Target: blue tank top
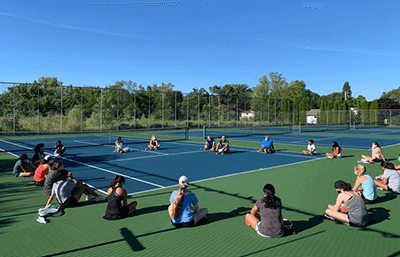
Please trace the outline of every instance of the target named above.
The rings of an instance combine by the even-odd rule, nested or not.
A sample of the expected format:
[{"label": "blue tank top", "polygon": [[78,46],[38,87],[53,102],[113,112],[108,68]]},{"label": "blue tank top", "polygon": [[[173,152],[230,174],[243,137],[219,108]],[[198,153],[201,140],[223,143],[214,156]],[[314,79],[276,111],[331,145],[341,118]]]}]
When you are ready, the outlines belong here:
[{"label": "blue tank top", "polygon": [[368,200],[372,201],[376,199],[377,197],[377,189],[372,178],[368,175],[366,174],[363,176],[367,177],[367,180],[363,183],[361,185],[363,189],[363,196]]}]

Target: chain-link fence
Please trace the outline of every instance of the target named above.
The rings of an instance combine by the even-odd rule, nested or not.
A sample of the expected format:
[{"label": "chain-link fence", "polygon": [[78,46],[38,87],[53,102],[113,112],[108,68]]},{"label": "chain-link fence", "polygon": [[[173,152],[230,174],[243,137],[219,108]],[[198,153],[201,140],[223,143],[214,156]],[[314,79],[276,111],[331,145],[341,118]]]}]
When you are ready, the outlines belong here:
[{"label": "chain-link fence", "polygon": [[293,124],[317,123],[322,125],[337,124],[346,122],[362,124],[391,125],[400,125],[400,110],[376,110],[318,111],[314,118],[310,121],[306,111],[299,111],[299,106],[289,99],[274,99],[269,97],[255,98],[249,93],[238,95],[217,95],[203,91],[197,91],[187,94],[169,89],[165,91],[157,90],[150,91],[142,90],[132,91],[122,88],[73,87],[55,86],[21,83],[1,83],[9,89],[0,95],[0,131],[8,133],[25,132],[43,133],[50,132],[97,131],[119,130],[143,128],[176,127],[188,126],[193,128],[235,126],[259,126]]}]

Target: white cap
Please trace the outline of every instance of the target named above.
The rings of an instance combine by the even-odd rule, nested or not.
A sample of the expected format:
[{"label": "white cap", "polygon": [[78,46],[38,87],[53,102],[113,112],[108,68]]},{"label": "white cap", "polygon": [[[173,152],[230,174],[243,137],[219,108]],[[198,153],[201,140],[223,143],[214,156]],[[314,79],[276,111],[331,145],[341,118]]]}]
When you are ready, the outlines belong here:
[{"label": "white cap", "polygon": [[183,177],[182,175],[179,179],[179,183],[180,185],[189,186],[189,182],[187,177],[183,175]]},{"label": "white cap", "polygon": [[53,159],[52,158],[50,155],[46,155],[44,158],[44,160],[48,161]]}]

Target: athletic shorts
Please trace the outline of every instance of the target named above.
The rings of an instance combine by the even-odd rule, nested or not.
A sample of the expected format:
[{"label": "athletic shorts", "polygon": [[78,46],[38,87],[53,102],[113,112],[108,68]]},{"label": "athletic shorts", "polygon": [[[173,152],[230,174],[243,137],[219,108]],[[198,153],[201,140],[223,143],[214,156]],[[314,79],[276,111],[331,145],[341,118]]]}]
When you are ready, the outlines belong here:
[{"label": "athletic shorts", "polygon": [[267,236],[262,234],[259,230],[259,226],[261,225],[261,221],[258,221],[256,225],[255,232],[256,230],[257,234],[263,237],[268,238],[281,237],[285,234],[283,232],[281,235],[273,236]]},{"label": "athletic shorts", "polygon": [[62,204],[63,208],[65,208],[76,207],[78,204],[78,202],[74,196],[73,195],[70,197]]},{"label": "athletic shorts", "polygon": [[376,203],[376,199],[374,200],[369,200],[365,198],[363,194],[361,194],[361,198],[363,199],[365,204],[371,204]]},{"label": "athletic shorts", "polygon": [[109,220],[117,220],[125,218],[129,216],[129,207],[127,206],[122,206],[121,211],[119,213],[113,214],[107,214],[103,216],[104,219]]},{"label": "athletic shorts", "polygon": [[335,157],[340,158],[342,157],[342,154],[339,154]]},{"label": "athletic shorts", "polygon": [[171,223],[174,227],[178,228],[187,227],[194,227],[195,223],[193,218],[192,220],[188,222],[178,223],[174,223],[171,219]]}]

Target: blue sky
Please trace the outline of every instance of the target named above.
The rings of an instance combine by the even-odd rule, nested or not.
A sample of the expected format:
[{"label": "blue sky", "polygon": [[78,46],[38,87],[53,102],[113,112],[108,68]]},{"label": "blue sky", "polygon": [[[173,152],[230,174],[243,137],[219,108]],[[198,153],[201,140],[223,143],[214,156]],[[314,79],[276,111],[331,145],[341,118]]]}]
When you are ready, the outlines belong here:
[{"label": "blue sky", "polygon": [[[308,89],[323,95],[340,91],[345,81],[349,81],[354,96],[363,95],[369,100],[379,98],[382,92],[400,87],[400,2],[395,0],[375,1],[322,1],[324,7],[320,10],[303,9],[303,3],[315,3],[292,0],[266,0],[230,1],[212,0],[160,1],[137,1],[130,5],[122,5],[128,1],[101,0],[59,1],[17,1],[1,1],[0,7],[0,81],[32,82],[42,76],[55,76],[68,85],[96,85],[102,87],[112,84],[118,80],[131,80],[146,85],[172,82],[180,91],[189,92],[194,87],[207,89],[211,86],[232,83],[245,83],[254,88],[261,76],[270,72],[280,72],[290,81],[297,79],[305,81]],[[157,6],[147,6],[143,3],[158,3]],[[96,5],[101,3],[121,5]]]}]

